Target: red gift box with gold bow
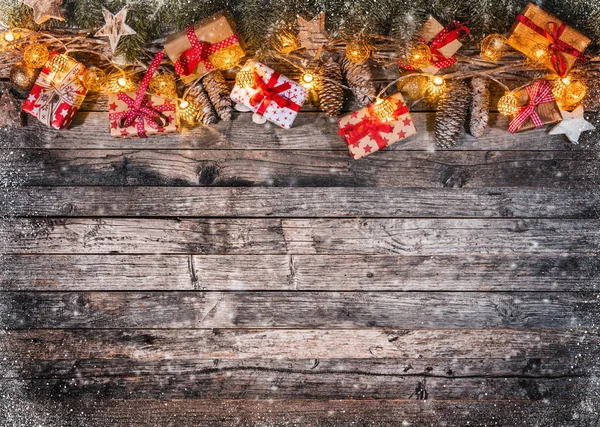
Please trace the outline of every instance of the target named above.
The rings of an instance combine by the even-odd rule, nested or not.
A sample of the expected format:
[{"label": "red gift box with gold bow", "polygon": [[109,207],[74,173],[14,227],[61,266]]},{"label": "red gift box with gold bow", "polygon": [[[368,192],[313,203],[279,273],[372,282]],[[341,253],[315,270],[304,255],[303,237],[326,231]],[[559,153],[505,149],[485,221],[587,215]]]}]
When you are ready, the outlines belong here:
[{"label": "red gift box with gold bow", "polygon": [[184,30],[169,36],[164,45],[164,50],[173,63],[176,71],[181,77],[182,81],[187,84],[195,80],[203,74],[214,69],[225,70],[236,66],[245,55],[241,40],[235,30],[235,25],[231,16],[227,11],[221,11],[203,20],[189,26]]},{"label": "red gift box with gold bow", "polygon": [[75,60],[57,52],[52,52],[49,59],[41,72],[23,105],[22,109],[46,125],[56,129],[63,129],[68,127],[87,94],[87,90],[83,84],[81,78],[86,69],[83,65]]},{"label": "red gift box with gold bow", "polygon": [[560,76],[565,76],[579,62],[585,62],[584,50],[590,43],[590,39],[574,29],[568,26],[558,18],[546,12],[535,4],[529,3],[518,17],[510,32],[507,42],[510,46],[537,62],[540,55],[546,67]]},{"label": "red gift box with gold bow", "polygon": [[354,159],[359,159],[379,150],[383,149],[416,133],[416,128],[406,104],[401,93],[397,93],[387,98],[377,102],[386,103],[389,108],[383,116],[379,111],[379,103],[371,104],[357,111],[342,117],[338,121],[339,128],[338,133],[345,138],[350,153]]}]

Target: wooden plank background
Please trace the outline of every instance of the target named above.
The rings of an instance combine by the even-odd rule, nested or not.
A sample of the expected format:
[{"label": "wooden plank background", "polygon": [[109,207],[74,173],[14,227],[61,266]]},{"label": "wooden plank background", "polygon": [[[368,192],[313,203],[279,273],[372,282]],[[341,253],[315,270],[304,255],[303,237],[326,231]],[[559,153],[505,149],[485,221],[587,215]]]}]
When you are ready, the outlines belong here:
[{"label": "wooden plank background", "polygon": [[[253,124],[248,114],[235,113],[232,121],[155,138],[120,140],[109,137],[105,96],[87,101],[69,131],[51,131],[30,119],[26,128],[1,133],[0,274],[0,388],[3,392],[0,416],[8,426],[217,426],[351,426],[595,426],[598,421],[600,338],[598,334],[600,269],[599,151],[593,147],[576,147],[542,129],[509,136],[505,118],[493,112],[490,129],[479,140],[464,134],[453,151],[434,148],[433,115],[424,105],[413,108],[418,135],[361,161],[350,160],[334,120],[305,107],[291,130]],[[344,110],[356,108],[350,97]]]}]

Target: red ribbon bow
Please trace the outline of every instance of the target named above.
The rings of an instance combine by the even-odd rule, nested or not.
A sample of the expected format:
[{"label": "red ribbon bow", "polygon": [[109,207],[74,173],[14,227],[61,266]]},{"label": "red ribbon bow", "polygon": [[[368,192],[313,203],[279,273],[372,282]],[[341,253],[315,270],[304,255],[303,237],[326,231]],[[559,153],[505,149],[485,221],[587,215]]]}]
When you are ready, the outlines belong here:
[{"label": "red ribbon bow", "polygon": [[[439,69],[445,68],[455,63],[457,59],[455,55],[448,58],[441,53],[439,49],[456,40],[463,35],[467,35],[471,32],[466,23],[461,23],[455,20],[450,23],[432,39],[429,44],[432,65]],[[415,68],[405,64],[401,64],[402,68],[409,70],[413,70]],[[421,41],[425,42],[422,38]]]},{"label": "red ribbon bow", "polygon": [[276,84],[280,77],[280,73],[273,71],[268,81],[266,83],[263,79],[256,71],[254,71],[255,83],[254,89],[258,91],[250,98],[250,104],[254,107],[258,106],[255,112],[263,116],[272,101],[281,108],[288,108],[298,113],[302,105],[295,103],[291,100],[282,96],[281,93],[291,89],[291,83],[286,81],[276,86]]},{"label": "red ribbon bow", "polygon": [[566,27],[564,22],[560,23],[560,25],[555,22],[550,22],[546,23],[546,28],[542,28],[536,24],[530,19],[520,13],[517,18],[518,21],[539,34],[543,36],[550,42],[549,49],[552,53],[551,58],[552,65],[559,76],[563,77],[567,71],[567,65],[563,53],[571,55],[577,58],[579,63],[585,63],[586,59],[584,54],[560,39]]},{"label": "red ribbon bow", "polygon": [[149,98],[146,95],[146,90],[153,75],[159,66],[165,54],[160,51],[154,58],[147,71],[138,89],[134,100],[124,92],[119,92],[117,98],[127,104],[130,110],[110,114],[110,120],[120,120],[119,127],[126,128],[136,123],[138,136],[143,138],[147,137],[145,131],[145,124],[154,129],[159,129],[164,127],[169,124],[169,119],[161,113],[168,111],[175,111],[175,106],[171,104],[167,104],[155,106],[148,105]]},{"label": "red ribbon bow", "polygon": [[196,34],[194,25],[193,24],[186,27],[186,35],[192,47],[183,52],[174,64],[175,71],[180,75],[188,76],[193,73],[199,64],[203,63],[207,71],[214,70],[214,65],[209,61],[209,56],[222,49],[231,46],[239,41],[239,36],[235,34],[217,43],[213,44],[199,40]]},{"label": "red ribbon bow", "polygon": [[538,80],[526,88],[527,93],[529,97],[529,103],[527,106],[521,107],[519,112],[511,121],[507,130],[511,133],[514,133],[530,118],[536,128],[544,125],[536,110],[536,106],[545,103],[552,102],[554,101],[554,97],[552,93],[552,86],[547,80]]},{"label": "red ribbon bow", "polygon": [[389,145],[389,141],[382,136],[382,133],[389,133],[393,131],[394,127],[392,121],[405,114],[409,111],[405,103],[400,101],[396,104],[396,108],[390,120],[382,121],[374,114],[374,106],[372,103],[368,108],[368,113],[359,123],[353,124],[349,123],[342,128],[338,129],[338,134],[346,139],[347,145],[351,145],[358,146],[360,140],[367,136],[377,143],[379,149],[383,149]]}]

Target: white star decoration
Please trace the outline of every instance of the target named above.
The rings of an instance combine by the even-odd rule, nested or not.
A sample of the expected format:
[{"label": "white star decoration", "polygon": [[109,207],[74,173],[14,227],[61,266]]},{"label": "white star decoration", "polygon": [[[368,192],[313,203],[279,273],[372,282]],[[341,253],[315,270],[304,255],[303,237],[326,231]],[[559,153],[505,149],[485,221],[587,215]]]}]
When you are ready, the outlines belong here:
[{"label": "white star decoration", "polygon": [[134,30],[125,23],[128,10],[126,6],[116,14],[113,15],[110,11],[104,8],[103,9],[104,18],[106,23],[95,35],[97,37],[108,37],[111,47],[112,52],[115,52],[121,36],[137,34]]},{"label": "white star decoration", "polygon": [[22,0],[23,4],[27,5],[33,9],[33,16],[34,20],[37,24],[41,24],[46,21],[50,19],[56,19],[64,22],[64,17],[61,8],[62,0]]},{"label": "white star decoration", "polygon": [[581,133],[585,131],[595,130],[595,128],[592,124],[585,120],[584,115],[584,106],[580,106],[571,112],[561,110],[561,114],[564,119],[548,133],[552,135],[563,134],[574,144],[578,144]]}]

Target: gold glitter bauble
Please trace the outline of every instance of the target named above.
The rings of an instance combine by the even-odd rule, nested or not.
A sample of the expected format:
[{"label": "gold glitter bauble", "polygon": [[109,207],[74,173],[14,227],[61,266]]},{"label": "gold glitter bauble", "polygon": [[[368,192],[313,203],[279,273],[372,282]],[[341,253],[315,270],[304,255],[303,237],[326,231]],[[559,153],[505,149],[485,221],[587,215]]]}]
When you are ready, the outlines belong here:
[{"label": "gold glitter bauble", "polygon": [[119,73],[112,76],[110,76],[106,84],[107,89],[108,93],[112,93],[127,92],[133,91],[137,89],[135,82],[129,77],[123,74]]},{"label": "gold glitter bauble", "polygon": [[176,96],[176,80],[174,75],[170,73],[162,73],[160,74],[155,74],[151,79],[149,83],[149,88],[150,92],[154,93],[161,96],[172,97]]},{"label": "gold glitter bauble", "polygon": [[414,69],[425,68],[431,65],[431,53],[430,49],[428,45],[422,42],[411,42],[408,47],[404,55],[400,58],[399,63],[401,67],[406,67]]},{"label": "gold glitter bauble", "polygon": [[255,86],[255,78],[254,71],[250,69],[241,69],[236,75],[235,81],[237,86],[241,88],[251,88]]},{"label": "gold glitter bauble", "polygon": [[518,102],[515,96],[511,93],[507,93],[499,99],[498,103],[497,108],[500,114],[507,116],[513,116],[517,114],[519,110]]},{"label": "gold glitter bauble", "polygon": [[106,76],[105,72],[101,69],[96,67],[89,67],[84,73],[82,77],[82,81],[85,87],[91,92],[101,92],[106,84]]},{"label": "gold glitter bauble", "polygon": [[191,100],[187,99],[179,102],[177,106],[177,114],[180,122],[186,124],[194,124],[197,119],[198,113],[200,109],[199,105]]},{"label": "gold glitter bauble", "polygon": [[226,70],[237,66],[245,55],[245,53],[240,46],[236,44],[219,50],[213,54],[208,57],[210,61],[216,69],[222,70]]},{"label": "gold glitter bauble", "polygon": [[423,75],[417,75],[413,76],[410,76],[405,79],[398,82],[397,86],[398,90],[405,94],[408,98],[412,100],[416,100],[424,98],[426,94],[428,87],[429,80],[427,76]]},{"label": "gold glitter bauble", "polygon": [[51,71],[57,74],[61,74],[64,73],[68,70],[72,60],[67,56],[62,54],[58,54],[53,56],[48,65]]},{"label": "gold glitter bauble", "polygon": [[379,119],[383,121],[389,120],[392,116],[395,110],[394,104],[388,99],[377,99],[373,107],[373,111],[375,116]]},{"label": "gold glitter bauble", "polygon": [[536,44],[531,50],[527,56],[526,63],[527,64],[533,67],[541,67],[541,68],[545,67],[550,57],[549,46],[544,44]]},{"label": "gold glitter bauble", "polygon": [[366,41],[364,38],[357,38],[347,43],[345,51],[345,56],[350,62],[358,64],[362,64],[366,62],[369,58],[373,49]]},{"label": "gold glitter bauble", "polygon": [[35,69],[26,65],[24,61],[16,63],[11,69],[10,74],[10,80],[12,87],[19,91],[25,92],[31,90],[39,74],[39,69]]},{"label": "gold glitter bauble", "polygon": [[552,93],[558,105],[564,110],[570,110],[579,105],[587,93],[587,86],[582,80],[574,80],[569,76],[566,77],[557,79],[553,83],[553,88]]},{"label": "gold glitter bauble", "polygon": [[500,60],[506,52],[507,46],[506,42],[507,40],[505,36],[501,34],[490,34],[483,39],[481,43],[481,51],[480,55],[482,59],[492,62]]},{"label": "gold glitter bauble", "polygon": [[439,76],[430,75],[428,80],[427,93],[428,98],[432,102],[436,100],[446,92],[447,86],[445,79],[443,77]]},{"label": "gold glitter bauble", "polygon": [[300,45],[298,39],[294,33],[290,30],[285,28],[277,31],[271,36],[270,41],[272,47],[278,52],[282,54],[286,55],[300,48]]},{"label": "gold glitter bauble", "polygon": [[308,89],[316,89],[320,86],[320,82],[319,75],[317,71],[310,70],[306,70],[302,75],[299,81],[300,85]]},{"label": "gold glitter bauble", "polygon": [[42,68],[48,60],[49,56],[49,52],[46,46],[39,43],[32,43],[25,48],[24,53],[24,61],[29,67],[34,68]]}]

